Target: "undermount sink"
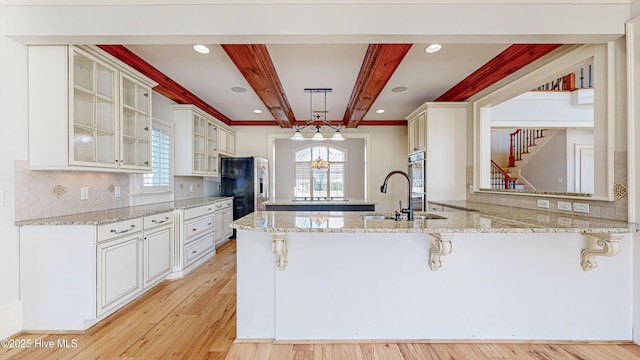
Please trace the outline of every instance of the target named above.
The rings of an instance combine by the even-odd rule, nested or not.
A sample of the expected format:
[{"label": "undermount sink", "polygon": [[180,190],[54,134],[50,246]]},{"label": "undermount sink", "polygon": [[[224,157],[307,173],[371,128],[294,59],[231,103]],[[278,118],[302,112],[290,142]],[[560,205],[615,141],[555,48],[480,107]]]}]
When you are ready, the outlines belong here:
[{"label": "undermount sink", "polygon": [[[365,220],[395,220],[395,215],[379,214],[366,214],[360,216]],[[444,217],[439,215],[431,214],[422,214],[418,215],[414,215],[414,220],[428,220],[447,219]],[[406,221],[406,215],[402,215],[400,220]]]}]

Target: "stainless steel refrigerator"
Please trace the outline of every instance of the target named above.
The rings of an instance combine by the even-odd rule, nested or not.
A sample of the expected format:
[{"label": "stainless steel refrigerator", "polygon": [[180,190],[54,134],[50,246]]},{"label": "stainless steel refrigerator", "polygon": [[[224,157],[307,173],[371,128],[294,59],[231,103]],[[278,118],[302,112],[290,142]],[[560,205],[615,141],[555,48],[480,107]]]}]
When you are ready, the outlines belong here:
[{"label": "stainless steel refrigerator", "polygon": [[266,159],[258,157],[243,157],[239,158],[221,158],[221,196],[233,196],[233,221],[255,211],[265,210],[264,202],[269,199],[268,162]]}]

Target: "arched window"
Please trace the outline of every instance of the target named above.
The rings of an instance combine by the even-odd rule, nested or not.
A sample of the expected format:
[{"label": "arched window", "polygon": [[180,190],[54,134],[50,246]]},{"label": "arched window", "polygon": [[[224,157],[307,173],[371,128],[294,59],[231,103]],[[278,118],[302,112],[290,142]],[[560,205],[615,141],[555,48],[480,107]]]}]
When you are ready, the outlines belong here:
[{"label": "arched window", "polygon": [[345,183],[346,155],[346,151],[332,146],[322,146],[312,145],[296,151],[294,156],[295,162],[295,197],[299,199],[321,199],[344,198],[346,193]]}]

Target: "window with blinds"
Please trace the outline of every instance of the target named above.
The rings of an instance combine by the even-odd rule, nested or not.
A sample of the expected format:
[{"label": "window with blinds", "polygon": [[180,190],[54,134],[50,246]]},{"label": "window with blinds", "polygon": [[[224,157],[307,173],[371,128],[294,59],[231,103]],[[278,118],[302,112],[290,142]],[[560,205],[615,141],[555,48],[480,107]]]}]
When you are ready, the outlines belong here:
[{"label": "window with blinds", "polygon": [[152,192],[159,191],[169,191],[171,184],[171,135],[170,130],[154,126],[152,130],[152,174],[143,174],[143,190]]},{"label": "window with blinds", "polygon": [[299,199],[321,199],[342,198],[346,197],[345,175],[346,163],[346,152],[337,148],[326,146],[309,145],[311,146],[298,150],[295,154],[295,197]]}]

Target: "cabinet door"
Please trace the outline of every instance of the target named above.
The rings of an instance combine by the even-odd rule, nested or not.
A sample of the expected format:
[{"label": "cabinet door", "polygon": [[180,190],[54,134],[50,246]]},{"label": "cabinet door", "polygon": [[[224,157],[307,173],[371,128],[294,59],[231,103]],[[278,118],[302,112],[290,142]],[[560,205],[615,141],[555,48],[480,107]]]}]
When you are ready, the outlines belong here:
[{"label": "cabinet door", "polygon": [[223,231],[224,223],[224,215],[222,211],[217,211],[215,214],[215,244],[216,246],[222,242],[223,242],[224,238],[224,229]]},{"label": "cabinet door", "polygon": [[144,237],[144,288],[163,279],[165,275],[171,271],[171,251],[173,240],[173,235],[172,226],[168,226],[158,227],[154,229]]},{"label": "cabinet door", "polygon": [[207,128],[207,174],[218,175],[218,129],[216,125],[213,121],[208,121]]},{"label": "cabinet door", "polygon": [[206,132],[207,120],[200,116],[194,114],[193,119],[193,173],[206,173]]},{"label": "cabinet door", "polygon": [[416,119],[410,119],[408,123],[408,152],[410,153],[416,150],[417,150],[416,143],[416,139],[417,123]]},{"label": "cabinet door", "polygon": [[151,104],[151,89],[143,85],[132,78],[123,74],[121,78],[121,100],[122,98],[121,113],[121,155],[119,161],[121,168],[125,168],[147,170],[151,169],[150,155],[151,139],[151,118],[150,114]]},{"label": "cabinet door", "polygon": [[221,128],[218,128],[218,146],[219,152],[225,153],[229,154],[227,139],[228,139],[227,135],[228,133],[225,129]]},{"label": "cabinet door", "polygon": [[230,225],[233,221],[233,213],[232,208],[227,208],[223,213],[222,229],[218,228],[217,227],[216,231],[220,231],[224,234],[223,236],[224,240],[225,240],[232,236],[233,232],[233,230],[234,229],[230,228]]},{"label": "cabinet door", "polygon": [[70,48],[70,64],[69,129],[69,163],[74,165],[108,167],[118,167],[117,161],[116,95],[116,69],[99,60],[87,53],[75,48]]},{"label": "cabinet door", "polygon": [[141,233],[137,234],[128,236],[97,244],[97,316],[116,308],[127,299],[139,293],[142,289],[142,243]]},{"label": "cabinet door", "polygon": [[234,133],[228,132],[227,135],[227,143],[226,150],[229,155],[235,155],[235,142],[236,138]]},{"label": "cabinet door", "polygon": [[416,120],[416,146],[415,144],[416,150],[426,149],[426,128],[427,130],[426,123],[426,111],[422,111],[424,112],[419,113]]}]

